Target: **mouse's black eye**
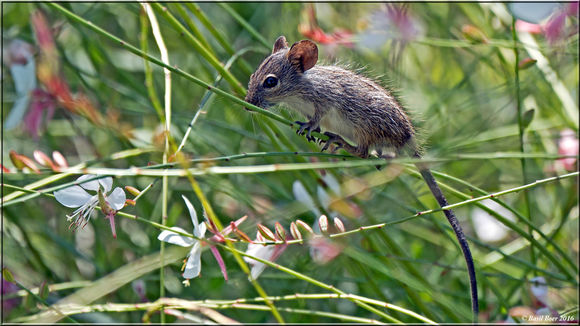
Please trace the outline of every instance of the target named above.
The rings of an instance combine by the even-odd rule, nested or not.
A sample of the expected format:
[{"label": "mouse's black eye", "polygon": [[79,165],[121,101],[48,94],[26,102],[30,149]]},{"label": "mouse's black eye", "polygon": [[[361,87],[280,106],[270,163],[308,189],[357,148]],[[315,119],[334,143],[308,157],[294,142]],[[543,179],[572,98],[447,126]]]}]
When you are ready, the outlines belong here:
[{"label": "mouse's black eye", "polygon": [[267,88],[271,88],[277,85],[278,83],[278,78],[274,76],[268,76],[265,80],[263,84],[264,87]]}]

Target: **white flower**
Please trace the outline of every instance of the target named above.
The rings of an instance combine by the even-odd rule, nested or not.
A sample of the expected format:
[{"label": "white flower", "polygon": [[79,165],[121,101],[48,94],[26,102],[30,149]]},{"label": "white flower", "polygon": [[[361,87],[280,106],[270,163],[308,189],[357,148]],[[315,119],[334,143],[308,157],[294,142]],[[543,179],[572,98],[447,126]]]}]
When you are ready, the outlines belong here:
[{"label": "white flower", "polygon": [[[484,242],[497,242],[507,237],[509,233],[509,229],[486,211],[477,207],[473,209],[471,217],[476,235]],[[511,221],[515,221],[515,215],[504,207],[489,198],[480,202],[493,211],[497,212]]]},{"label": "white flower", "polygon": [[[284,252],[288,245],[286,243],[278,245],[265,245],[261,244],[249,243],[247,249],[245,253],[248,255],[272,262],[273,262]],[[256,280],[259,276],[264,270],[267,266],[267,265],[252,258],[248,257],[242,257],[248,264],[252,265],[249,278]],[[265,242],[266,240],[258,231],[256,235],[256,242]],[[276,240],[282,240],[277,237],[276,235]]]},{"label": "white flower", "polygon": [[[245,253],[249,255],[254,256],[261,259],[266,260],[273,261],[272,257],[276,246],[270,245],[265,246],[261,244],[255,244],[249,243],[247,249]],[[243,257],[244,260],[252,266],[250,274],[252,279],[256,280],[266,267],[267,265],[263,263],[248,257]]]},{"label": "white flower", "polygon": [[[57,201],[66,207],[77,208],[71,216],[67,215],[67,221],[74,220],[71,225],[75,225],[75,229],[84,221],[83,227],[90,220],[92,213],[99,202],[99,197],[98,193],[100,188],[103,196],[106,202],[110,207],[102,207],[104,211],[114,211],[106,213],[107,217],[112,219],[115,212],[124,207],[126,198],[125,192],[121,188],[117,187],[109,194],[111,190],[113,181],[111,177],[107,177],[82,183],[81,182],[85,180],[95,178],[95,175],[84,175],[75,180],[81,184],[72,186],[53,192]],[[90,194],[84,189],[97,192],[94,196]]]},{"label": "white flower", "polygon": [[[207,228],[205,222],[198,223],[197,215],[193,206],[185,196],[182,197],[188,209],[194,226],[193,235],[199,238],[195,239],[181,235],[175,232],[165,230],[160,233],[158,237],[159,240],[184,247],[192,247],[188,255],[188,257],[183,274],[183,278],[190,279],[199,276],[201,269],[201,244],[198,239],[203,239]],[[184,233],[188,233],[186,231],[178,227],[172,227],[171,229]]]}]

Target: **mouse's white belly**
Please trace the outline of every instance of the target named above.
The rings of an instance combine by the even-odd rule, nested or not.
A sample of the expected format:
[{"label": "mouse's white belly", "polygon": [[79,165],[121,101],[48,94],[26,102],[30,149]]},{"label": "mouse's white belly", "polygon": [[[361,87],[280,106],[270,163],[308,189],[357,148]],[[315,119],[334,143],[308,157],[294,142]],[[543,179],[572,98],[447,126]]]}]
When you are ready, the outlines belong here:
[{"label": "mouse's white belly", "polygon": [[320,124],[324,130],[332,132],[350,140],[355,140],[353,132],[354,131],[354,127],[351,122],[345,119],[339,112],[336,108],[331,108],[323,117]]}]

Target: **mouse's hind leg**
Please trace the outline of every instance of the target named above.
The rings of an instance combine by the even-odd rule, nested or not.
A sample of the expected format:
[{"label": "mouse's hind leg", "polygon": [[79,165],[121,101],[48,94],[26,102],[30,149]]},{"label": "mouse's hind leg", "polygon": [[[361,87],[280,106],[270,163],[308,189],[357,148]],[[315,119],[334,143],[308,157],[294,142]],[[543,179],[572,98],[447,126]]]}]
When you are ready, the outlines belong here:
[{"label": "mouse's hind leg", "polygon": [[350,144],[339,135],[330,132],[326,132],[323,134],[330,138],[327,140],[321,140],[321,142],[326,142],[321,151],[327,150],[332,143],[338,146],[333,150],[334,153],[337,149],[342,148],[351,154],[357,156],[361,158],[368,158],[369,154],[368,153],[368,145],[360,144],[358,146],[354,146]]}]

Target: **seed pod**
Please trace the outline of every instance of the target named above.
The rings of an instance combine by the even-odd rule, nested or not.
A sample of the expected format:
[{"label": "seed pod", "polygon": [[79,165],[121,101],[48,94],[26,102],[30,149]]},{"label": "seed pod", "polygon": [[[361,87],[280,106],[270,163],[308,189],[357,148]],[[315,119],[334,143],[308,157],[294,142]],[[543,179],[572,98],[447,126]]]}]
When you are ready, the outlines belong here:
[{"label": "seed pod", "polygon": [[302,240],[302,236],[295,222],[291,222],[290,229],[291,234],[294,239],[298,240]]},{"label": "seed pod", "polygon": [[141,192],[142,191],[140,191],[134,187],[130,186],[125,186],[125,190],[126,190],[134,196],[139,196]]},{"label": "seed pod", "polygon": [[484,33],[478,28],[472,25],[464,25],[462,28],[462,33],[465,38],[470,41],[474,43],[487,43],[487,39]]},{"label": "seed pod", "polygon": [[259,233],[266,239],[271,241],[275,241],[275,237],[274,233],[265,226],[259,223],[257,225]]},{"label": "seed pod", "polygon": [[256,242],[261,242],[265,244],[262,245],[266,246],[266,244],[263,242],[266,242],[266,240],[262,234],[258,231],[256,235]]},{"label": "seed pod", "polygon": [[338,217],[334,217],[334,225],[337,230],[341,233],[345,232],[345,227],[343,223]]},{"label": "seed pod", "polygon": [[296,224],[302,228],[302,229],[310,234],[314,234],[314,232],[310,226],[301,220],[297,219],[299,220],[296,220]]},{"label": "seed pod", "polygon": [[7,268],[3,268],[2,271],[2,275],[3,279],[11,283],[15,283],[15,280],[12,274]]},{"label": "seed pod", "polygon": [[231,221],[230,224],[235,234],[236,234],[244,241],[249,243],[253,243],[253,241],[242,231],[235,225],[235,222]]},{"label": "seed pod", "polygon": [[286,233],[282,225],[278,222],[276,222],[275,225],[276,236],[278,237],[278,241],[279,240],[285,241],[286,237]]},{"label": "seed pod", "polygon": [[33,155],[34,159],[40,164],[44,166],[49,167],[54,170],[56,167],[54,163],[52,161],[46,154],[39,150],[34,150]]},{"label": "seed pod", "polygon": [[533,59],[529,57],[522,60],[518,63],[518,67],[520,70],[524,70],[529,68],[536,64],[537,60]]},{"label": "seed pod", "polygon": [[25,165],[20,158],[20,156],[16,151],[12,150],[9,152],[9,156],[16,169],[20,170],[25,167]]},{"label": "seed pod", "polygon": [[319,226],[322,233],[327,233],[328,231],[328,219],[326,215],[321,215],[318,220]]},{"label": "seed pod", "polygon": [[16,151],[12,150],[9,153],[10,159],[17,169],[22,169],[25,167],[29,168],[32,172],[33,171],[37,173],[41,173],[40,172],[33,160],[24,155],[18,154]]},{"label": "seed pod", "polygon": [[529,126],[533,119],[535,111],[534,109],[530,109],[526,111],[525,111],[522,116],[522,125],[525,129],[526,128]]},{"label": "seed pod", "polygon": [[46,281],[43,281],[40,287],[39,288],[39,292],[38,294],[40,298],[45,299],[47,298],[50,292],[49,286],[48,285]]},{"label": "seed pod", "polygon": [[61,167],[68,168],[68,164],[67,161],[63,155],[58,151],[53,151],[52,153],[52,157],[55,163],[59,165]]}]

